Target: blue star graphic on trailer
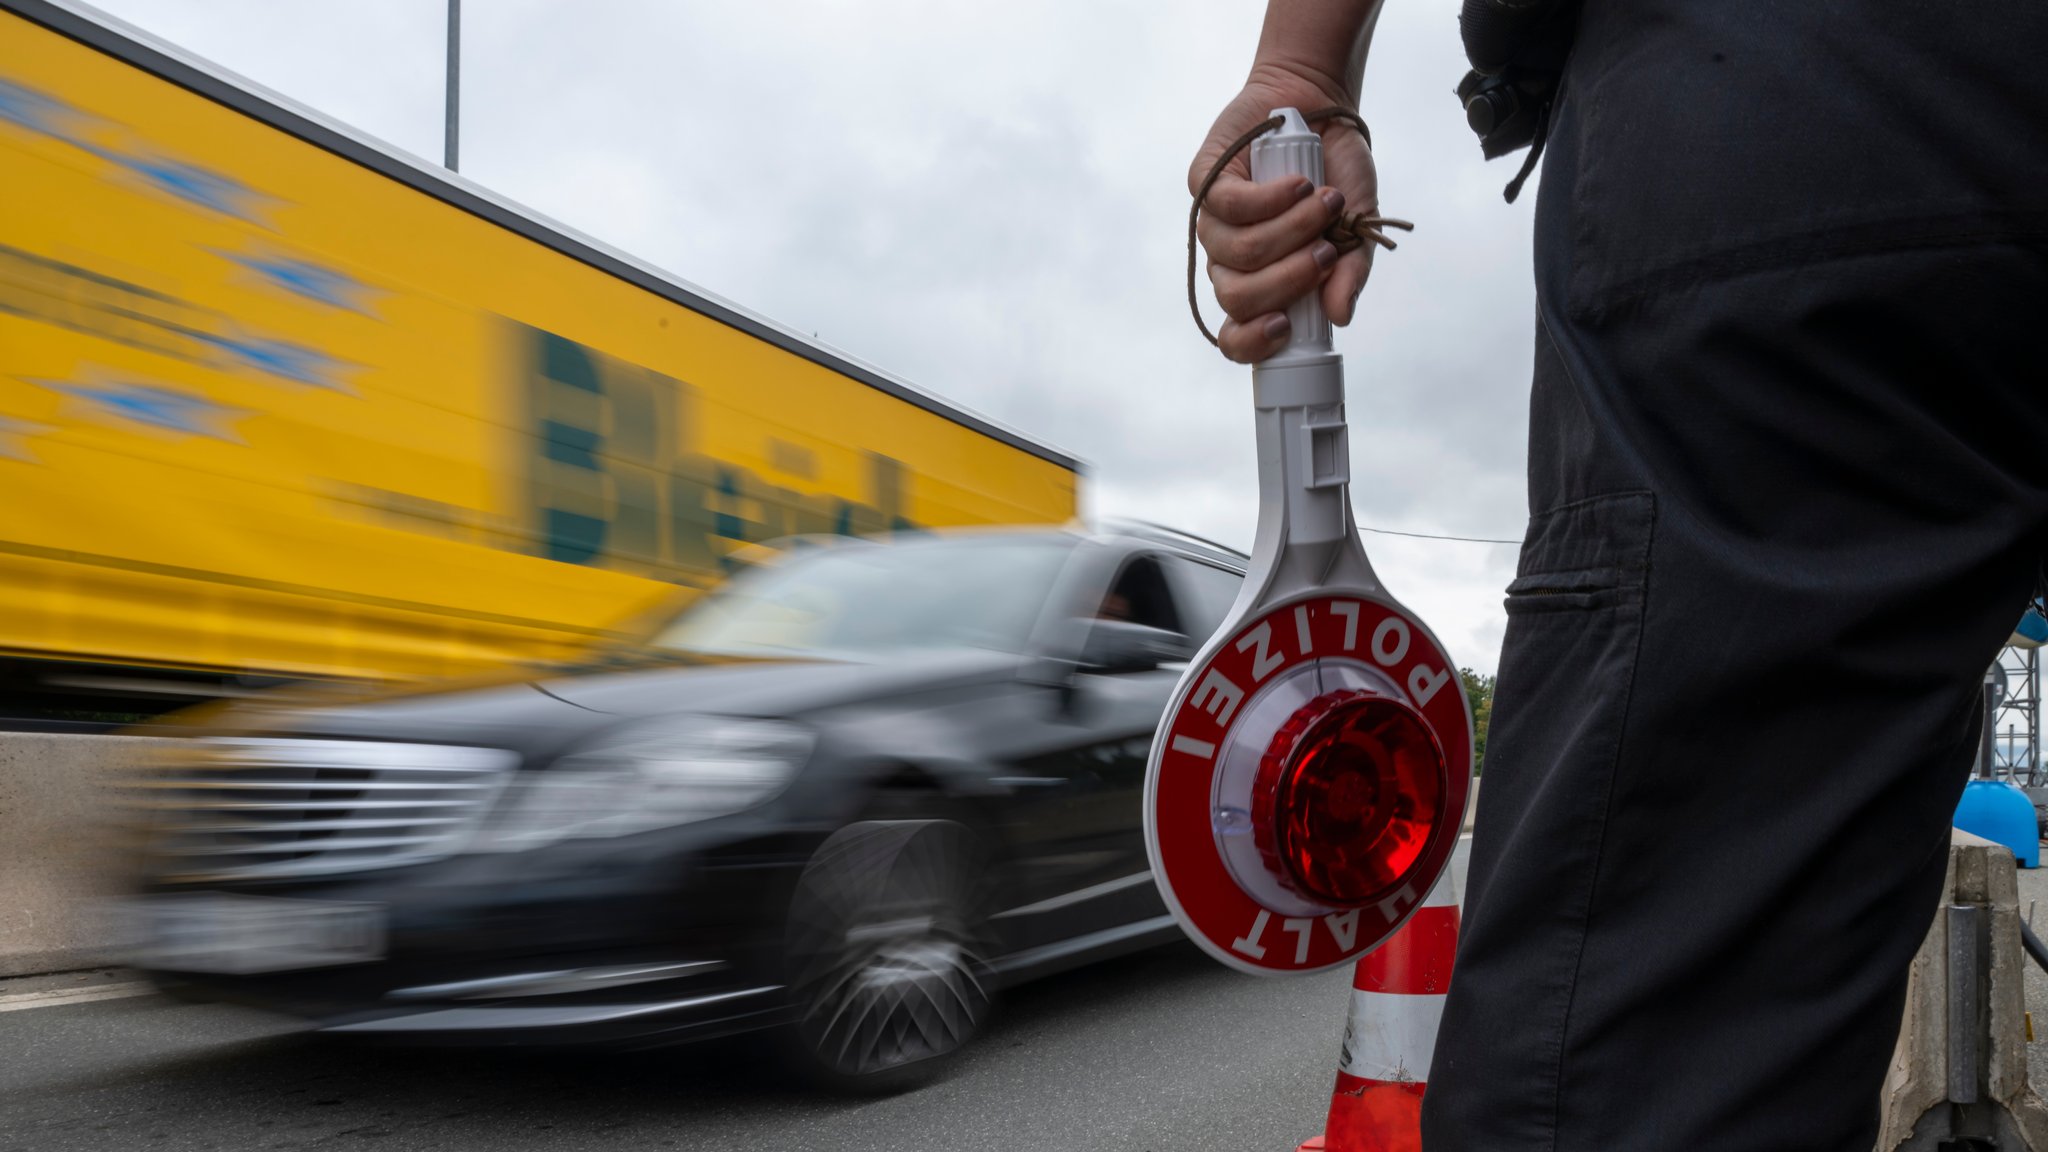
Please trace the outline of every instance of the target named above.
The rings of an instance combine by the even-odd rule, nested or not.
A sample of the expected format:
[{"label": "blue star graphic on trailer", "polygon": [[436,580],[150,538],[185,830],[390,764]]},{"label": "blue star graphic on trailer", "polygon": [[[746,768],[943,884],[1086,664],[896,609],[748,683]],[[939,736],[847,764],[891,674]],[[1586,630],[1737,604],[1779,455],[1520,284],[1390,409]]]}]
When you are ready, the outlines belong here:
[{"label": "blue star graphic on trailer", "polygon": [[188,202],[258,224],[258,208],[271,197],[217,171],[161,155],[142,155],[88,141],[67,130],[64,122],[88,117],[70,104],[23,85],[0,79],[0,121],[64,141],[137,175],[158,190]]},{"label": "blue star graphic on trailer", "polygon": [[38,379],[33,382],[80,399],[98,414],[175,433],[240,442],[227,423],[245,412],[191,393],[150,385],[127,383],[90,384]]},{"label": "blue star graphic on trailer", "polygon": [[343,273],[309,261],[278,255],[247,254],[219,251],[222,256],[253,272],[269,286],[319,303],[367,314],[367,299],[378,291]]},{"label": "blue star graphic on trailer", "polygon": [[185,201],[223,214],[261,224],[257,211],[270,197],[232,178],[203,167],[161,156],[128,155],[114,150],[80,143],[90,152],[139,176],[157,190]]},{"label": "blue star graphic on trailer", "polygon": [[80,114],[70,105],[35,90],[0,78],[0,121],[14,124],[27,130],[69,141],[73,138],[64,128],[62,122],[77,118]]},{"label": "blue star graphic on trailer", "polygon": [[339,373],[350,367],[348,363],[313,348],[287,341],[257,338],[239,338],[215,334],[198,334],[198,338],[222,350],[240,367],[303,384],[341,391],[350,391],[338,377]]}]

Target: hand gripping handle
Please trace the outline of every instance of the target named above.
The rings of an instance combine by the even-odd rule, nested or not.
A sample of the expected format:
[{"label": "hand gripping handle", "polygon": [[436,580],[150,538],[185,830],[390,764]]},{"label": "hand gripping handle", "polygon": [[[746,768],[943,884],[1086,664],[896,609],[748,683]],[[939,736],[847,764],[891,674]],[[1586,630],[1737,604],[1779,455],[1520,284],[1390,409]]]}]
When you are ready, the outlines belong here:
[{"label": "hand gripping handle", "polygon": [[[1348,495],[1349,457],[1342,360],[1333,349],[1331,326],[1314,291],[1288,308],[1292,332],[1287,346],[1254,368],[1254,395],[1261,502],[1250,580],[1265,580],[1262,599],[1270,601],[1310,587],[1340,582],[1375,590],[1378,585],[1356,536]],[[1300,175],[1321,186],[1324,174],[1321,138],[1294,108],[1276,110],[1282,125],[1251,143],[1250,172],[1256,183]]]},{"label": "hand gripping handle", "polygon": [[[1291,176],[1304,176],[1317,188],[1325,183],[1321,137],[1293,107],[1274,111],[1283,122],[1278,128],[1256,139],[1250,146],[1250,169],[1253,182],[1265,183]],[[1286,310],[1293,329],[1288,346],[1266,363],[1278,362],[1294,355],[1332,352],[1332,330],[1321,306],[1319,294],[1311,292]]]}]

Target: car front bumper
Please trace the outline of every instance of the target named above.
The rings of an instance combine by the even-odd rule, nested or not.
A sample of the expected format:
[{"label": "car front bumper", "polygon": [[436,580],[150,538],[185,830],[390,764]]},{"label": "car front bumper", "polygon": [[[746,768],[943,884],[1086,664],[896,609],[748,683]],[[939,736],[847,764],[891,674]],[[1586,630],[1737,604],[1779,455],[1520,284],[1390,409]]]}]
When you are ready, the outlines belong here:
[{"label": "car front bumper", "polygon": [[269,971],[203,971],[145,961],[140,965],[167,993],[187,999],[236,1003],[301,1017],[324,1033],[403,1042],[496,1045],[652,1045],[677,1043],[773,1025],[788,1017],[780,960],[789,889],[808,855],[807,845],[772,837],[692,850],[624,843],[518,855],[457,857],[425,865],[298,884],[160,890],[142,895],[144,901],[217,894],[380,907],[385,918],[383,948],[374,960]]}]

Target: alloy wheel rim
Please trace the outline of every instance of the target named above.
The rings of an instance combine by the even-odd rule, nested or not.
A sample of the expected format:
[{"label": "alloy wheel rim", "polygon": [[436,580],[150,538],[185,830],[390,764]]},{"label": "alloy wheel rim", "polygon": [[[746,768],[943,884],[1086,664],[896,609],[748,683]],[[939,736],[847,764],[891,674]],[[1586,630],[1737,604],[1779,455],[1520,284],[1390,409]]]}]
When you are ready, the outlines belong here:
[{"label": "alloy wheel rim", "polygon": [[806,981],[802,1024],[813,1049],[826,1064],[844,1075],[868,1075],[954,1051],[975,1033],[989,1008],[983,962],[954,916],[930,905],[907,914],[900,909],[886,915],[868,915],[844,928],[835,954]]}]

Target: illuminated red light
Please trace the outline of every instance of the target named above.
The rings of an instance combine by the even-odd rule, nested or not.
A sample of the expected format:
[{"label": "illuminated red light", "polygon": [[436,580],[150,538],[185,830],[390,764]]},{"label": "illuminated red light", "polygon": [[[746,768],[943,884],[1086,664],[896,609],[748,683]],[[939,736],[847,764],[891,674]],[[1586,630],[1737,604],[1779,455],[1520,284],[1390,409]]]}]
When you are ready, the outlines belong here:
[{"label": "illuminated red light", "polygon": [[1445,816],[1446,778],[1444,755],[1428,723],[1403,702],[1354,690],[1328,692],[1303,705],[1276,734],[1261,762],[1253,791],[1252,823],[1255,841],[1269,868],[1300,895],[1333,907],[1360,907],[1382,898],[1400,883],[1422,855]]}]

